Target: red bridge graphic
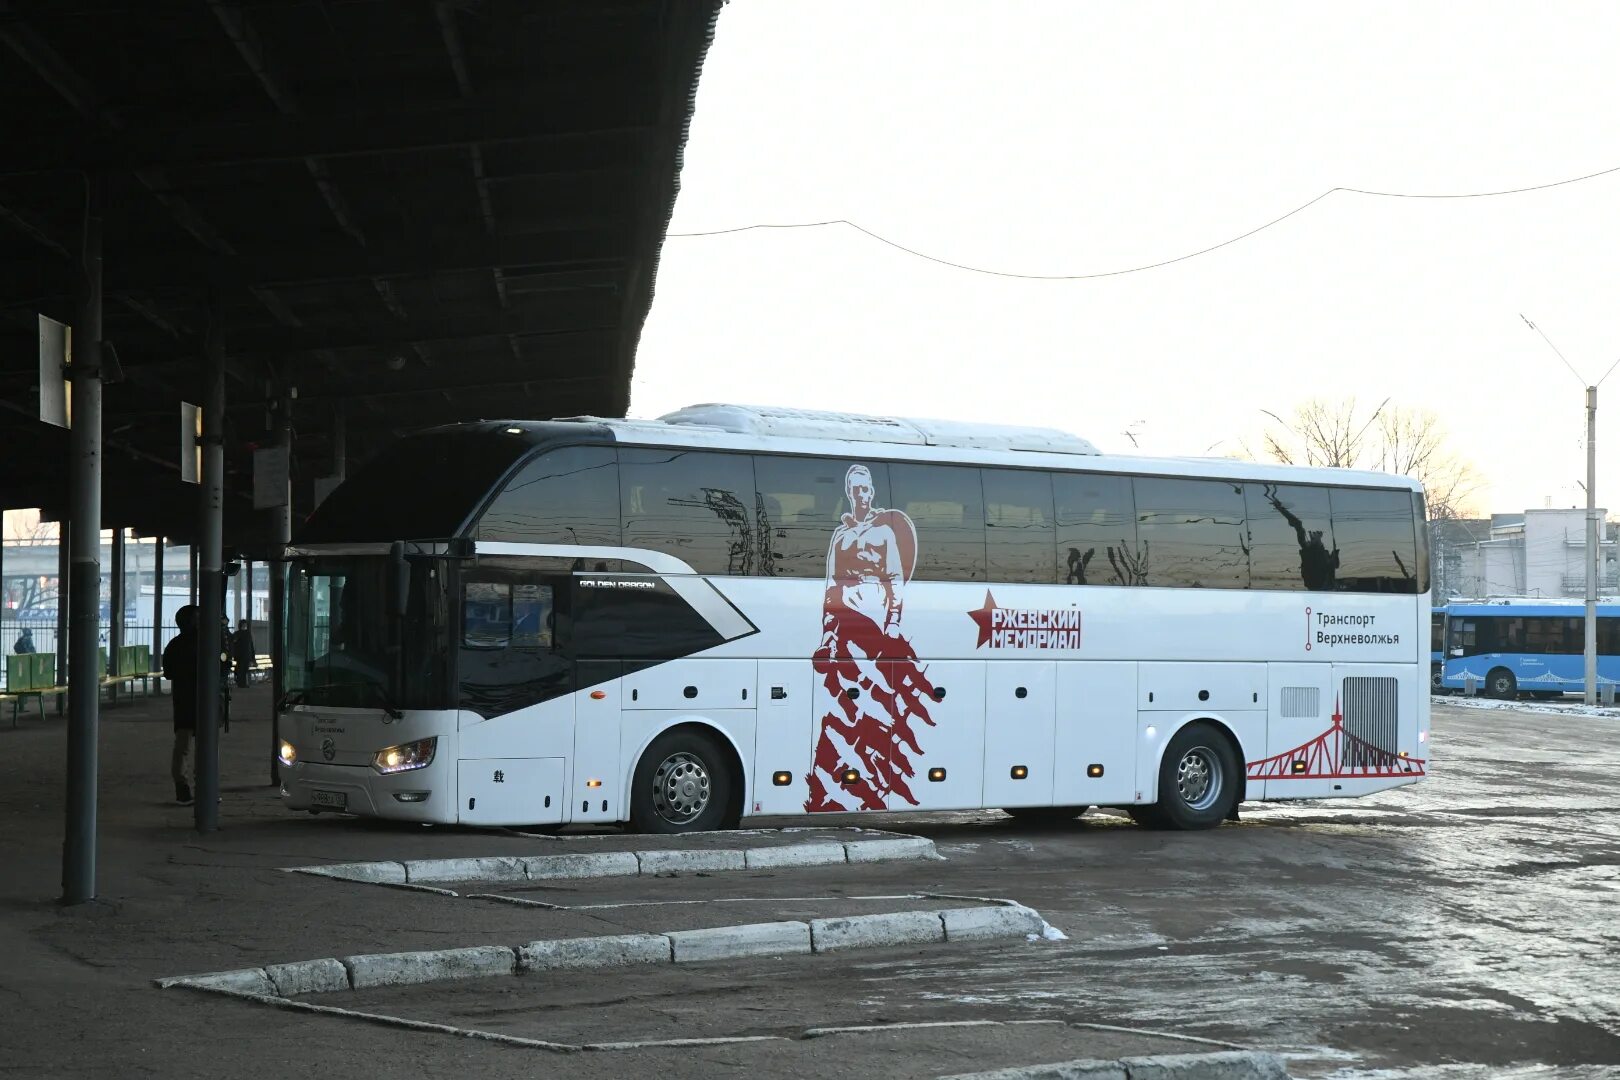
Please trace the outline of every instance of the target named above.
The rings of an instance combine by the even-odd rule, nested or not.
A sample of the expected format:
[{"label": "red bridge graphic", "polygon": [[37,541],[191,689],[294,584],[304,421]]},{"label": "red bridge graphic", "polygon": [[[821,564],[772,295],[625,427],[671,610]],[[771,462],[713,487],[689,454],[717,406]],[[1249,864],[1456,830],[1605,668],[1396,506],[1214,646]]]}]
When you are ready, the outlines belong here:
[{"label": "red bridge graphic", "polygon": [[1385,750],[1343,730],[1343,716],[1336,701],[1331,728],[1313,740],[1285,752],[1246,765],[1248,779],[1325,779],[1381,777],[1422,777],[1426,775],[1426,759],[1416,759]]}]

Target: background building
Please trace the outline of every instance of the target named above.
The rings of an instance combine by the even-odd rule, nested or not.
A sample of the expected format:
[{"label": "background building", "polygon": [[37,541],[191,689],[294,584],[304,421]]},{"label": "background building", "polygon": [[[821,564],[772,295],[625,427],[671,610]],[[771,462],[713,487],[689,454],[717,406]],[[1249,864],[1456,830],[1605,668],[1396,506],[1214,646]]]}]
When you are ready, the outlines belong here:
[{"label": "background building", "polygon": [[[1553,598],[1582,597],[1585,591],[1586,515],[1584,508],[1530,510],[1517,514],[1492,515],[1487,536],[1471,545],[1458,544],[1453,551],[1458,573],[1448,584],[1447,596],[1479,598],[1498,596]],[[1609,596],[1620,592],[1620,575],[1614,526],[1605,521],[1600,537],[1599,594]]]}]

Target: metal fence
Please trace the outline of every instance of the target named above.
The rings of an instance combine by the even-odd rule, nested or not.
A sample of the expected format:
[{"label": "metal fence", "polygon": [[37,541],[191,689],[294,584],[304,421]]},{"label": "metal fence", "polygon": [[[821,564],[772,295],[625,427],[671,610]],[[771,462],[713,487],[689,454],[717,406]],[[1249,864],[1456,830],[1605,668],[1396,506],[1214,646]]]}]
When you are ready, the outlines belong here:
[{"label": "metal fence", "polygon": [[[66,667],[65,649],[58,649],[57,630],[54,625],[41,626],[6,623],[0,625],[0,653],[6,656],[15,655],[18,641],[27,633],[34,653],[55,654],[59,682],[65,681]],[[131,624],[124,627],[123,645],[128,646],[143,645],[153,648],[154,642],[151,624]],[[166,625],[161,628],[156,647],[151,654],[151,670],[156,671],[161,668],[161,649],[179,632],[177,626]],[[98,635],[99,644],[104,649],[110,648],[111,625],[103,622]],[[4,662],[0,660],[0,690],[6,689],[7,674]]]}]

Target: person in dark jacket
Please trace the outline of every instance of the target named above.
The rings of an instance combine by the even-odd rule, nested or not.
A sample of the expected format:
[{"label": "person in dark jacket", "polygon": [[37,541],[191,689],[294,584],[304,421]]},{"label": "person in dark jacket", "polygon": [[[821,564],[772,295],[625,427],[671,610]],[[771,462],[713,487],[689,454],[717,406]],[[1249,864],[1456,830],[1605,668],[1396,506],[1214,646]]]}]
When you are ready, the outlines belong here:
[{"label": "person in dark jacket", "polygon": [[37,652],[32,637],[31,629],[24,628],[14,644],[13,652],[18,655],[31,654]]},{"label": "person in dark jacket", "polygon": [[197,631],[198,607],[186,604],[176,612],[176,622],[180,633],[165,646],[162,657],[163,677],[171,682],[174,737],[171,759],[171,776],[174,782],[176,802],[188,806],[193,800],[187,772],[187,764],[191,754],[197,719],[197,671],[200,637]]},{"label": "person in dark jacket", "polygon": [[249,620],[241,619],[235,634],[231,636],[231,654],[234,661],[236,686],[246,688],[249,684],[250,672],[256,660],[255,644],[253,640]]}]

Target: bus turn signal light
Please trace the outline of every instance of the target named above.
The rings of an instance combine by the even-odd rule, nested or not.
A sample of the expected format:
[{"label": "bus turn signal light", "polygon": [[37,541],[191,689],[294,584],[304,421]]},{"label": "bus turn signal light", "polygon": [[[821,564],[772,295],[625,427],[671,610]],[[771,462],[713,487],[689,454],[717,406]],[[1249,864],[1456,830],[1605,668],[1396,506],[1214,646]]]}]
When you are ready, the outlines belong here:
[{"label": "bus turn signal light", "polygon": [[847,785],[858,783],[861,778],[858,770],[851,768],[847,768],[840,773],[841,782]]},{"label": "bus turn signal light", "polygon": [[1028,766],[1020,765],[1011,766],[1010,775],[1013,780],[1022,780],[1027,778],[1028,774]]},{"label": "bus turn signal light", "polygon": [[791,773],[784,771],[774,772],[772,780],[775,786],[789,786],[791,783]]},{"label": "bus turn signal light", "polygon": [[1296,760],[1292,762],[1292,771],[1295,773],[1303,773],[1307,771],[1307,762],[1300,760]]},{"label": "bus turn signal light", "polygon": [[1087,774],[1089,778],[1101,778],[1104,774],[1104,767],[1102,764],[1094,763],[1087,766]]},{"label": "bus turn signal light", "polygon": [[602,786],[602,781],[599,779],[588,779],[585,785],[589,788],[598,788]]},{"label": "bus turn signal light", "polygon": [[604,700],[607,695],[605,691],[597,690],[591,692],[590,697],[594,700]]},{"label": "bus turn signal light", "polygon": [[932,782],[943,782],[946,778],[946,769],[941,767],[935,767],[928,770],[928,779]]}]

